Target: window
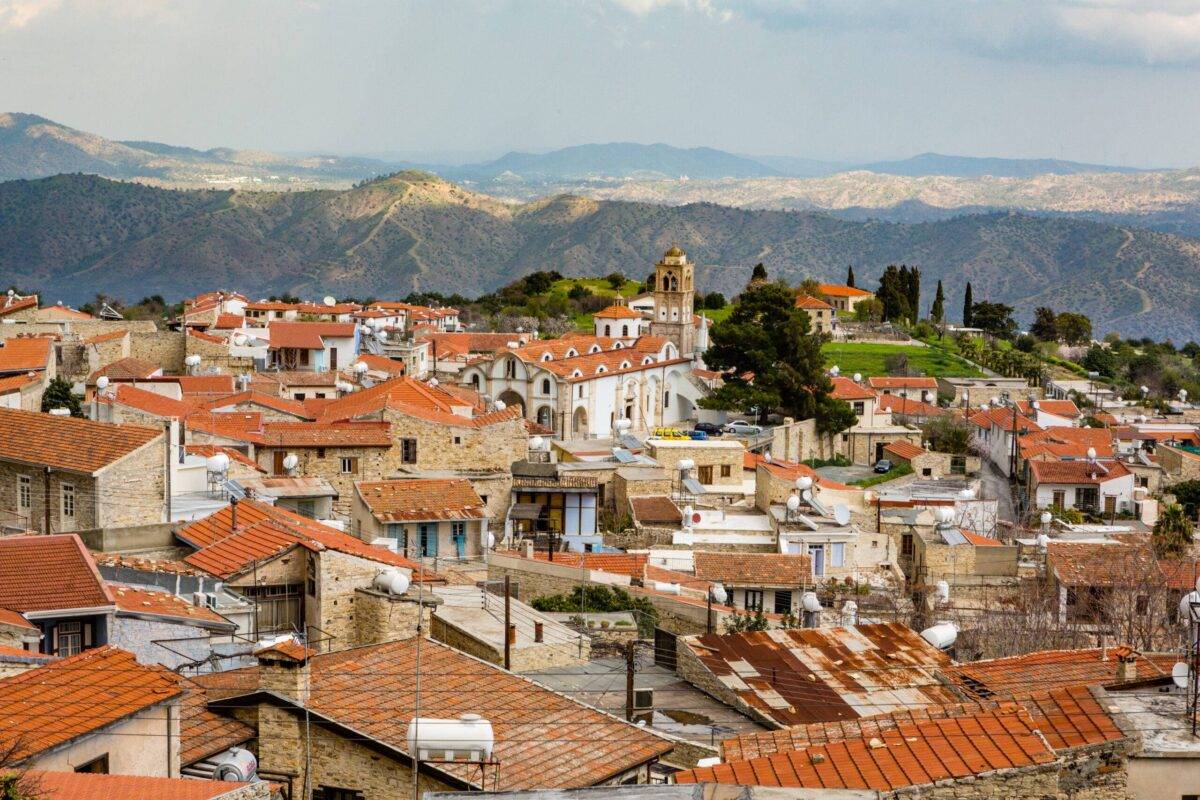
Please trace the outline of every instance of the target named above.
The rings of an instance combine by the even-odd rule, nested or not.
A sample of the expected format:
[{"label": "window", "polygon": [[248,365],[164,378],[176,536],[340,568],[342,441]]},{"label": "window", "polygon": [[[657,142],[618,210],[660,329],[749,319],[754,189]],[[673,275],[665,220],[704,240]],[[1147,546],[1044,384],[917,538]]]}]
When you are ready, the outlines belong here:
[{"label": "window", "polygon": [[577,398],[583,398],[584,388],[583,384],[579,384],[577,388]]},{"label": "window", "polygon": [[622,328],[622,337],[628,337],[629,333],[628,325],[623,325]]},{"label": "window", "polygon": [[462,441],[462,437],[458,435],[452,436],[452,443],[456,445],[461,445]]},{"label": "window", "polygon": [[670,402],[670,395],[669,390],[665,390],[663,394],[663,409],[669,408]]},{"label": "window", "polygon": [[962,475],[966,473],[966,457],[961,455],[951,456],[950,467],[951,474]]},{"label": "window", "polygon": [[787,614],[791,613],[792,597],[792,592],[789,590],[780,590],[776,589],[774,593],[774,613],[781,614]]},{"label": "window", "polygon": [[341,457],[340,462],[340,470],[342,474],[357,474],[359,470],[359,459],[356,457]]},{"label": "window", "polygon": [[317,448],[317,458],[321,459],[325,458],[326,453],[325,452],[325,448]]},{"label": "window", "polygon": [[604,328],[604,337],[611,337],[611,325],[606,324]]},{"label": "window", "polygon": [[726,464],[720,466],[720,474],[722,478],[727,478],[731,477],[732,471],[731,465]]},{"label": "window", "polygon": [[413,464],[417,463],[417,440],[412,438],[406,438],[401,440],[401,451],[402,463],[409,464]]},{"label": "window", "polygon": [[31,509],[31,477],[23,475],[18,477],[18,510],[21,512],[29,512]]},{"label": "window", "polygon": [[317,579],[319,566],[315,554],[310,552],[307,556],[306,563],[306,581],[305,579],[306,594],[311,597],[317,597],[318,587]]},{"label": "window", "polygon": [[516,379],[516,364],[515,360],[509,359],[505,361],[505,374],[507,379]]},{"label": "window", "polygon": [[1054,490],[1052,498],[1052,505],[1059,508],[1066,508],[1065,494],[1065,490]]},{"label": "window", "polygon": [[313,791],[313,800],[364,800],[364,793],[358,790],[321,785]]},{"label": "window", "polygon": [[397,548],[400,553],[408,553],[408,537],[407,528],[402,524],[389,523],[386,528],[387,536],[397,541]]},{"label": "window", "polygon": [[59,622],[54,628],[52,646],[53,653],[61,657],[66,657],[78,654],[86,647],[91,646],[91,623],[86,624],[78,620]]},{"label": "window", "polygon": [[335,372],[338,368],[338,351],[336,347],[330,347],[330,370]]},{"label": "window", "polygon": [[1136,599],[1136,613],[1143,616],[1149,612],[1150,599],[1148,595],[1138,595]]},{"label": "window", "polygon": [[477,374],[472,374],[470,378],[470,385],[475,391],[479,391],[480,387],[480,376]]},{"label": "window", "polygon": [[418,545],[420,549],[419,555],[423,557],[434,557],[438,556],[438,525],[431,523],[423,523],[418,525]]},{"label": "window", "polygon": [[932,474],[932,468],[928,467],[924,467],[926,468],[922,468],[922,473],[921,473],[923,477],[930,477]]},{"label": "window", "polygon": [[78,766],[74,770],[75,773],[101,774],[109,774],[109,758],[107,752]]},{"label": "window", "polygon": [[762,590],[758,590],[746,589],[745,596],[744,608],[749,611],[761,611],[763,606],[763,594]]},{"label": "window", "polygon": [[831,543],[829,550],[829,565],[833,567],[840,567],[844,566],[844,557],[845,543]]},{"label": "window", "polygon": [[551,392],[551,385],[549,379],[542,379],[542,395],[549,395]]},{"label": "window", "polygon": [[853,410],[856,415],[862,415],[865,410],[865,406],[863,401],[855,401],[853,404]]},{"label": "window", "polygon": [[68,519],[74,519],[76,512],[76,502],[75,487],[71,484],[62,484],[60,488],[61,494],[61,516]]}]

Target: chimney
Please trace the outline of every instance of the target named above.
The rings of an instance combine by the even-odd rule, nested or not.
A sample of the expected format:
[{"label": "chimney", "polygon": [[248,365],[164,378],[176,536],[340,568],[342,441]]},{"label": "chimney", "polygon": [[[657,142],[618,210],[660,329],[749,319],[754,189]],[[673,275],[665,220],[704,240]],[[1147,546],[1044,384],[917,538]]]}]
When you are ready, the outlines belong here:
[{"label": "chimney", "polygon": [[536,621],[534,624],[534,640],[537,644],[543,642],[544,634],[544,623],[540,621]]},{"label": "chimney", "polygon": [[260,668],[259,689],[265,691],[270,691],[305,706],[308,696],[308,659],[314,652],[293,638],[271,644],[255,652]]},{"label": "chimney", "polygon": [[517,640],[517,628],[516,624],[509,624],[507,631],[507,641],[510,646],[515,645]]},{"label": "chimney", "polygon": [[1116,678],[1117,682],[1125,682],[1137,680],[1137,661],[1138,653],[1129,647],[1123,645],[1115,649],[1114,653],[1117,658],[1117,662]]}]

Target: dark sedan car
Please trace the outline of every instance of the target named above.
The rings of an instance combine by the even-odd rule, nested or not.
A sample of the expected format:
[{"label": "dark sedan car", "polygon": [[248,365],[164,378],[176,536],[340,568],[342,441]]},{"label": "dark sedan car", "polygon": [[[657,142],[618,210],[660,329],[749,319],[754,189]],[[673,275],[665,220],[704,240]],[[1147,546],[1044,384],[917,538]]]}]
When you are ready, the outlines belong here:
[{"label": "dark sedan car", "polygon": [[718,437],[722,435],[723,431],[722,426],[714,423],[704,422],[697,422],[692,430],[704,432],[708,437]]},{"label": "dark sedan car", "polygon": [[889,459],[881,459],[874,464],[874,472],[882,474],[890,471],[893,466]]}]

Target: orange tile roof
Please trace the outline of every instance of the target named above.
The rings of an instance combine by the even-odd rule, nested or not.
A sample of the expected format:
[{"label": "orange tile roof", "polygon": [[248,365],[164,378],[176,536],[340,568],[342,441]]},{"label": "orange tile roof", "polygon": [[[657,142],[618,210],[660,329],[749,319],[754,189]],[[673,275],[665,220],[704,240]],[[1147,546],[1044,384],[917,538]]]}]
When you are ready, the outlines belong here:
[{"label": "orange tile roof", "polygon": [[132,653],[106,645],[0,680],[0,747],[13,748],[12,759],[19,761],[88,734],[182,694],[180,678],[165,668],[139,664]]},{"label": "orange tile roof", "polygon": [[38,295],[31,295],[18,299],[11,297],[5,297],[0,300],[0,316],[4,316],[25,309],[31,308],[36,309],[38,306]]},{"label": "orange tile roof", "polygon": [[[991,408],[985,411],[982,410],[971,416],[969,421],[979,427],[989,429],[993,426],[999,427],[1002,431],[1012,432],[1014,428],[1014,415],[1011,408],[1001,407],[1003,408]],[[1019,434],[1025,434],[1031,432],[1039,432],[1044,429],[1032,420],[1017,413],[1015,425]]]},{"label": "orange tile roof", "polygon": [[356,362],[360,361],[366,364],[370,371],[383,372],[393,376],[403,375],[405,371],[405,367],[403,363],[386,357],[368,353],[360,353],[355,360]]},{"label": "orange tile roof", "polygon": [[969,778],[996,771],[1048,765],[1057,761],[1057,756],[1040,734],[1029,714],[1023,710],[984,711],[963,717],[920,720],[879,731],[875,737],[840,740],[768,756],[679,772],[674,776],[677,783],[714,783],[830,789],[862,789],[889,792],[908,787]]},{"label": "orange tile roof", "polygon": [[1028,464],[1034,482],[1038,484],[1073,485],[1096,485],[1130,475],[1129,470],[1120,461],[1098,461],[1093,463],[1086,460],[1064,461],[1047,461],[1031,460]]},{"label": "orange tile roof", "polygon": [[263,443],[263,424],[261,412],[234,412],[212,413],[199,411],[191,413],[186,421],[187,427],[193,430],[236,441],[260,444]]},{"label": "orange tile roof", "polygon": [[257,562],[273,558],[295,547],[302,547],[315,552],[328,549],[393,566],[405,568],[426,576],[426,580],[441,580],[435,573],[424,569],[414,562],[387,549],[371,545],[355,537],[281,508],[252,500],[242,500],[237,505],[237,532],[233,531],[231,506],[227,506],[205,518],[192,522],[176,531],[177,537],[198,549],[186,558],[185,562],[219,577],[226,578],[243,573]]},{"label": "orange tile roof", "polygon": [[977,546],[991,547],[996,546],[1002,546],[1000,542],[992,538],[978,534],[966,529],[960,529],[960,532],[965,540],[971,544]]},{"label": "orange tile roof", "polygon": [[40,630],[18,612],[7,608],[0,608],[0,624],[20,628],[35,630]]},{"label": "orange tile roof", "polygon": [[896,710],[956,702],[959,696],[941,680],[941,673],[952,664],[948,656],[925,642],[915,631],[898,622],[843,628],[772,629],[767,631],[679,637],[678,647],[688,647],[710,673],[753,712],[775,724],[784,725],[850,719]]},{"label": "orange tile roof", "polygon": [[522,419],[521,407],[515,405],[502,410],[475,416],[467,416],[455,413],[455,409],[467,407],[469,403],[437,386],[432,386],[407,376],[401,376],[343,397],[324,406],[321,410],[321,419],[327,421],[344,420],[389,409],[432,422],[463,427],[477,428]]},{"label": "orange tile roof", "polygon": [[0,341],[0,373],[18,372],[23,373],[35,370],[46,370],[53,353],[53,340],[47,337],[26,337],[22,336]]},{"label": "orange tile roof", "polygon": [[[944,670],[947,677],[974,697],[1015,696],[1069,686],[1084,685],[1099,685],[1108,686],[1117,684],[1117,660],[1114,654],[1115,647],[1102,650],[1098,648],[1039,651],[1011,657],[979,661],[954,666]],[[1139,654],[1136,663],[1138,679],[1170,676],[1173,664],[1179,659],[1175,654]]]},{"label": "orange tile roof", "polygon": [[74,319],[79,320],[89,320],[96,319],[96,317],[88,313],[64,305],[60,302],[55,305],[41,308],[36,313],[37,319],[42,320]]},{"label": "orange tile roof", "polygon": [[[487,769],[487,788],[499,790],[577,788],[599,784],[672,750],[673,742],[542,687],[536,683],[428,638],[420,646],[422,716],[453,719],[464,713],[478,713],[491,722],[495,737],[494,756],[500,766]],[[407,753],[406,731],[414,707],[413,680],[418,659],[415,639],[409,639],[315,655],[309,661],[311,711],[354,728],[355,732]],[[259,668],[196,677],[198,682],[220,688],[223,695],[252,693],[258,689]],[[480,782],[478,765],[440,763],[435,767],[464,781]]]},{"label": "orange tile roof", "polygon": [[840,376],[835,376],[830,379],[833,385],[832,397],[845,401],[874,399],[876,396],[875,392],[854,382],[852,379]]},{"label": "orange tile roof", "polygon": [[1126,737],[1090,689],[1085,686],[1069,686],[1045,691],[1036,691],[1017,699],[1000,697],[905,710],[853,720],[793,726],[777,730],[744,734],[722,742],[722,753],[726,761],[738,761],[845,739],[870,738],[900,725],[925,719],[962,717],[982,711],[1014,706],[1022,708],[1028,713],[1051,747],[1056,751],[1103,744]]},{"label": "orange tile roof", "polygon": [[807,310],[831,310],[832,306],[825,302],[815,297],[805,294],[800,294],[796,296],[795,307]]},{"label": "orange tile roof", "polygon": [[0,377],[0,394],[6,394],[18,391],[31,384],[40,382],[41,378],[37,372],[31,372],[2,377]]},{"label": "orange tile roof", "polygon": [[247,319],[244,315],[239,315],[223,313],[217,316],[215,324],[213,326],[214,329],[238,329],[244,327]]},{"label": "orange tile roof", "polygon": [[177,375],[157,377],[151,380],[178,383],[184,400],[199,399],[206,399],[205,396],[215,396],[228,395],[235,392],[235,377],[231,375]]},{"label": "orange tile roof", "polygon": [[408,521],[483,519],[488,515],[483,502],[467,479],[413,479],[412,480],[364,481],[354,483],[357,493],[375,518],[385,522]]},{"label": "orange tile roof", "polygon": [[91,554],[76,534],[0,537],[0,607],[24,613],[60,609],[112,607],[114,601],[101,576]]},{"label": "orange tile roof", "polygon": [[28,774],[32,785],[36,786],[38,800],[221,800],[242,797],[241,793],[252,784],[245,782],[237,782],[109,774],[31,771]]},{"label": "orange tile roof", "polygon": [[812,583],[812,563],[809,555],[769,553],[714,552],[696,551],[694,555],[695,576],[701,580],[715,581],[737,586],[778,586],[795,587]]},{"label": "orange tile roof", "polygon": [[110,341],[114,341],[122,339],[129,335],[129,330],[125,329],[115,330],[89,337],[82,340],[82,344],[98,344]]},{"label": "orange tile roof", "polygon": [[1062,541],[1051,541],[1047,546],[1047,561],[1058,582],[1064,586],[1134,588],[1150,580],[1156,584],[1163,579],[1152,551],[1146,544],[1128,544]]},{"label": "orange tile roof", "polygon": [[1031,415],[1036,411],[1069,418],[1075,418],[1083,415],[1075,403],[1069,400],[1042,399],[1037,401],[1038,407],[1035,411],[1028,400],[1017,401],[1017,405],[1022,414]]},{"label": "orange tile roof", "polygon": [[919,417],[929,417],[947,415],[950,411],[931,404],[916,400],[909,399],[888,393],[884,393],[878,396],[877,407],[883,411],[889,411],[896,415]]},{"label": "orange tile roof", "polygon": [[643,319],[643,315],[622,304],[613,304],[595,313],[593,317],[605,319]]},{"label": "orange tile roof", "polygon": [[884,447],[884,451],[893,455],[903,460],[908,461],[927,453],[926,449],[907,441],[899,440],[887,443]]},{"label": "orange tile roof", "polygon": [[192,413],[194,409],[190,404],[170,398],[156,392],[145,390],[129,384],[117,384],[96,397],[101,404],[125,406],[147,414],[164,418],[181,419]]},{"label": "orange tile roof", "polygon": [[292,399],[251,389],[224,397],[208,399],[200,403],[200,408],[211,410],[243,405],[259,406],[291,415],[301,419],[313,419],[301,402]]},{"label": "orange tile roof", "polygon": [[157,429],[130,425],[115,424],[14,409],[0,408],[0,461],[13,461],[33,465],[45,465],[71,472],[93,474],[157,439],[163,432]]},{"label": "orange tile roof", "polygon": [[157,373],[161,373],[161,367],[146,360],[132,357],[117,360],[101,367],[89,375],[86,380],[87,385],[94,385],[97,379],[102,376],[107,377],[111,380],[122,380],[126,381],[149,378]]},{"label": "orange tile roof", "polygon": [[642,523],[666,523],[678,526],[682,521],[681,509],[668,497],[664,495],[655,495],[640,497],[629,497],[629,503],[634,519]]},{"label": "orange tile roof", "polygon": [[1018,438],[1022,458],[1048,457],[1056,459],[1072,458],[1079,459],[1085,458],[1089,448],[1095,449],[1098,458],[1112,458],[1114,452],[1112,435],[1108,428],[1082,428],[1052,427],[1045,430],[1027,434]]},{"label": "orange tile roof", "polygon": [[[590,553],[556,552],[553,559],[554,563],[575,567],[584,567],[588,569],[639,577],[643,575],[649,556],[644,553],[635,554],[627,553]],[[542,551],[534,551],[532,560],[549,561],[548,554]],[[507,555],[521,557],[519,551],[508,551]]]},{"label": "orange tile roof", "polygon": [[938,385],[935,378],[920,376],[874,376],[867,379],[868,385],[875,389],[885,390],[892,389],[909,389],[936,390]]},{"label": "orange tile roof", "polygon": [[207,607],[198,606],[170,592],[163,590],[110,582],[109,587],[119,612],[148,615],[191,624],[236,629],[236,625]]},{"label": "orange tile roof", "polygon": [[310,659],[318,651],[307,646],[293,636],[284,640],[271,643],[254,651],[254,655],[260,658],[267,656],[276,659],[302,663]]},{"label": "orange tile roof", "polygon": [[234,718],[218,714],[208,708],[207,688],[189,678],[181,678],[185,694],[181,703],[180,718],[180,760],[183,767],[232,747],[241,745],[255,738],[257,734],[254,728]]},{"label": "orange tile roof", "polygon": [[855,287],[833,284],[818,284],[817,290],[819,294],[824,296],[847,297],[863,297],[872,296],[873,293]]},{"label": "orange tile roof", "polygon": [[764,457],[757,454],[747,453],[743,460],[744,467],[752,461],[755,466],[760,465],[774,477],[788,481],[794,481],[800,477],[809,477],[821,488],[841,490],[850,490],[854,488],[822,477],[811,467],[806,464],[776,460],[767,463]]},{"label": "orange tile roof", "polygon": [[508,333],[502,332],[495,333],[479,332],[439,332],[435,330],[419,332],[418,337],[436,345],[439,358],[445,354],[462,355],[477,353],[493,353],[508,349],[508,342],[520,342],[529,340],[529,334]]},{"label": "orange tile roof", "polygon": [[392,445],[389,422],[384,421],[346,421],[342,422],[264,422],[260,445],[270,447],[318,448],[333,447],[355,448],[362,447],[388,448]]},{"label": "orange tile roof", "polygon": [[180,575],[199,576],[205,573],[187,565],[180,561],[165,559],[161,559],[116,553],[97,553],[93,556],[98,565],[111,567],[126,568],[137,571],[156,572],[173,575]]},{"label": "orange tile roof", "polygon": [[304,349],[322,349],[324,345],[323,338],[351,338],[355,336],[356,325],[352,323],[322,322],[291,322],[273,321],[268,328],[270,340],[269,349],[276,350],[285,348]]}]

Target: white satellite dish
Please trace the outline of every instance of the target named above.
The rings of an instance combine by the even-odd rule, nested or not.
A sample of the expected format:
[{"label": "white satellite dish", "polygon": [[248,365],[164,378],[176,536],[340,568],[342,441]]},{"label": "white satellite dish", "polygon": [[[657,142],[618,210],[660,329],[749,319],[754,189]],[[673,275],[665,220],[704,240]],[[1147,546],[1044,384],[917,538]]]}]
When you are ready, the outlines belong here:
[{"label": "white satellite dish", "polygon": [[804,475],[797,478],[795,482],[795,486],[799,491],[804,492],[810,489],[813,484],[813,480],[811,476]]},{"label": "white satellite dish", "polygon": [[97,389],[102,391],[109,386],[109,378],[106,376],[100,376],[96,382]]},{"label": "white satellite dish", "polygon": [[861,373],[860,373],[855,372],[853,376],[853,379],[855,383],[859,383],[862,381],[862,377]]},{"label": "white satellite dish", "polygon": [[834,508],[833,512],[834,518],[838,525],[845,526],[851,521],[851,514],[848,508],[842,504],[837,504]]},{"label": "white satellite dish", "polygon": [[496,411],[502,411],[507,407],[505,402],[501,400],[495,400],[494,406]]},{"label": "white satellite dish", "polygon": [[1176,662],[1172,669],[1172,679],[1175,685],[1180,688],[1186,688],[1188,683],[1188,679],[1190,672],[1190,665],[1185,662]]},{"label": "white satellite dish", "polygon": [[336,305],[336,299],[332,296],[326,296],[322,299],[325,306],[330,307]]},{"label": "white satellite dish", "polygon": [[791,511],[796,511],[800,505],[800,498],[796,495],[791,495],[787,498],[786,507]]},{"label": "white satellite dish", "polygon": [[840,367],[834,364],[829,371],[830,375],[837,377],[840,373]]},{"label": "white satellite dish", "polygon": [[354,364],[353,367],[354,371],[359,374],[365,373],[368,369],[368,365],[364,362],[360,361]]}]

